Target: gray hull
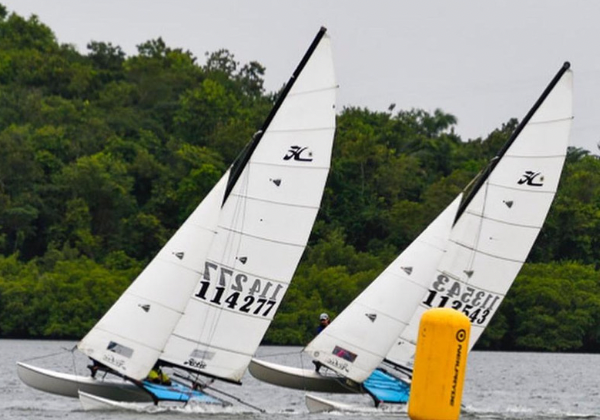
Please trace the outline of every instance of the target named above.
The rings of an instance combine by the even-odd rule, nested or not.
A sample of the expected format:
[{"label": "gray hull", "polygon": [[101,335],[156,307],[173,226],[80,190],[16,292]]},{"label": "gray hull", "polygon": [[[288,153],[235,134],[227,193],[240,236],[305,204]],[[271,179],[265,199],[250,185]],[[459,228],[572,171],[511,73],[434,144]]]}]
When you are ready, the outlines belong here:
[{"label": "gray hull", "polygon": [[310,413],[318,413],[334,411],[351,411],[351,406],[347,404],[340,403],[328,400],[308,394],[305,397],[305,403]]},{"label": "gray hull", "polygon": [[73,398],[79,398],[78,390],[86,393],[116,401],[127,402],[153,402],[150,394],[133,384],[124,380],[111,380],[95,379],[90,377],[66,374],[36,367],[19,362],[17,365],[17,373],[22,382],[31,387],[42,391]]},{"label": "gray hull", "polygon": [[290,367],[262,361],[256,359],[252,359],[248,369],[252,376],[264,382],[284,387],[315,392],[338,393],[353,393],[362,392],[360,385],[349,381],[342,377],[321,375],[313,370]]}]

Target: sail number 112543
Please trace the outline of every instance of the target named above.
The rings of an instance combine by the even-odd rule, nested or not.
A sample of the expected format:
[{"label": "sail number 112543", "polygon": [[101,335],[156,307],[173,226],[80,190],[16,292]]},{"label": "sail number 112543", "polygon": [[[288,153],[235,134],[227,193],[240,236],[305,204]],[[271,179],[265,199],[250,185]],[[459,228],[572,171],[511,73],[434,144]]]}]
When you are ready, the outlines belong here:
[{"label": "sail number 112543", "polygon": [[440,274],[433,283],[427,294],[422,302],[422,304],[428,307],[451,307],[464,313],[469,317],[472,323],[483,324],[490,319],[490,314],[494,312],[498,303],[502,299],[499,295],[477,289],[454,280],[450,280],[446,275]]}]

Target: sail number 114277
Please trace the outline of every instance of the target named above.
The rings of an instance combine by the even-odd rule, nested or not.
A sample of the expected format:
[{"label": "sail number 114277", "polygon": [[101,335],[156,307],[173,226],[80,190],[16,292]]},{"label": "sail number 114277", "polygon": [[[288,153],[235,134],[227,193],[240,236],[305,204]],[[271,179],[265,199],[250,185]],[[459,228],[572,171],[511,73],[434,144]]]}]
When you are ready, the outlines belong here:
[{"label": "sail number 114277", "polygon": [[[265,317],[269,315],[276,304],[284,286],[282,285],[256,278],[250,281],[247,275],[242,273],[236,273],[232,270],[207,261],[199,290],[194,296],[213,304],[226,307],[233,310],[237,310],[241,312]],[[216,286],[209,294],[209,288],[211,280],[216,281]]]}]

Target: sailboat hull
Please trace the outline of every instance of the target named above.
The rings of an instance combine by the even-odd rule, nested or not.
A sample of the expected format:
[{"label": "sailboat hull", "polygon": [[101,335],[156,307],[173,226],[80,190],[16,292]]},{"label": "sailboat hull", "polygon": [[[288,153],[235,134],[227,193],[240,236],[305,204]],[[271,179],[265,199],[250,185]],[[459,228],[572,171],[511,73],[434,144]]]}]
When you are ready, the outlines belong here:
[{"label": "sailboat hull", "polygon": [[316,392],[337,393],[363,393],[361,386],[338,376],[327,376],[319,374],[313,370],[297,368],[271,363],[255,359],[252,359],[248,369],[252,376],[264,382],[289,388],[297,389]]},{"label": "sailboat hull", "polygon": [[81,404],[84,411],[107,410],[114,410],[125,409],[124,404],[129,404],[127,403],[118,402],[104,398],[98,397],[94,395],[79,391],[79,399]]},{"label": "sailboat hull", "polygon": [[82,399],[81,394],[85,394],[83,398],[90,402],[90,396],[96,397],[96,401],[108,400],[112,403],[154,403],[152,395],[159,401],[165,401],[186,402],[192,399],[199,403],[224,405],[223,401],[206,394],[197,390],[193,390],[182,384],[174,382],[170,386],[155,384],[145,381],[143,389],[136,385],[125,380],[95,379],[90,377],[66,374],[36,367],[19,362],[17,368],[18,375],[25,384],[38,390],[63,396]]},{"label": "sailboat hull", "polygon": [[[98,410],[102,411],[111,410],[126,410],[138,412],[155,408],[155,404],[151,402],[130,402],[116,401],[106,398],[104,398],[81,391],[78,391],[79,399],[84,411],[94,411]],[[192,395],[193,397],[193,401],[197,404],[208,404],[225,407],[229,404],[215,398],[195,391]],[[177,401],[167,400],[166,404],[173,403],[180,404],[185,402],[186,404],[191,398],[190,399]]]},{"label": "sailboat hull", "polygon": [[356,409],[356,407],[349,404],[342,403],[307,394],[305,397],[305,403],[307,408],[310,413],[319,413],[335,411],[352,411]]},{"label": "sailboat hull", "polygon": [[349,404],[331,400],[309,394],[305,395],[305,403],[307,408],[310,413],[321,413],[334,411],[348,413],[360,413],[363,415],[383,412],[390,413],[397,413],[406,418],[407,405],[403,404],[381,404],[377,407],[371,406],[367,406],[360,404]]},{"label": "sailboat hull", "polygon": [[112,400],[124,402],[151,402],[153,401],[149,393],[141,389],[134,384],[123,381],[104,380],[83,376],[66,374],[36,367],[23,363],[18,362],[17,365],[17,372],[20,379],[27,385],[33,388],[46,392],[73,398],[79,398],[78,391],[82,391],[93,395]]}]

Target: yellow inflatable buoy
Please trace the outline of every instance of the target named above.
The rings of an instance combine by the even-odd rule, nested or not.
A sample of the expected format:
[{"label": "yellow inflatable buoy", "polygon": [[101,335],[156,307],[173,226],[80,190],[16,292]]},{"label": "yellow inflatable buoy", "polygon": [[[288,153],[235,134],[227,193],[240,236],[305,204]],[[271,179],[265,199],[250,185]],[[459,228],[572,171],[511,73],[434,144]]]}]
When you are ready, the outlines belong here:
[{"label": "yellow inflatable buoy", "polygon": [[450,308],[433,308],[423,314],[420,322],[408,408],[408,415],[413,420],[455,420],[459,419],[469,341],[470,329],[470,320],[466,315]]}]

